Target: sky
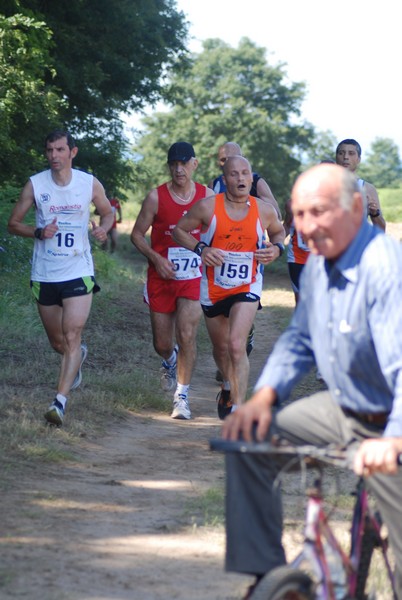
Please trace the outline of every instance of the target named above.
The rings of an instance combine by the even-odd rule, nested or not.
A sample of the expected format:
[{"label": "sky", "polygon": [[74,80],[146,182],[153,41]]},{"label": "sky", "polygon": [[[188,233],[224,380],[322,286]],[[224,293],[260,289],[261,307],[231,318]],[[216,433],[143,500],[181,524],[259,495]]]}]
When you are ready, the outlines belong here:
[{"label": "sky", "polygon": [[402,156],[402,41],[399,0],[350,0],[346,2],[332,2],[321,0],[176,0],[177,8],[184,12],[190,24],[190,50],[200,53],[202,39],[219,38],[236,48],[240,39],[246,37],[267,50],[267,60],[270,65],[285,63],[285,71],[292,82],[304,81],[306,85],[306,99],[302,106],[302,116],[322,131],[331,130],[337,139],[354,138],[362,145],[363,158],[376,137],[392,139],[399,147]]}]

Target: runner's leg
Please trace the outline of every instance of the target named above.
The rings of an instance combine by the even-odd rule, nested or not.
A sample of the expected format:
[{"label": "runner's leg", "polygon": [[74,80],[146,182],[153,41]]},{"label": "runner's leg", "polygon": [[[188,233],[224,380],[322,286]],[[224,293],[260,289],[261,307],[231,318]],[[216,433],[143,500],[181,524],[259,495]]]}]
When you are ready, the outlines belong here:
[{"label": "runner's leg", "polygon": [[197,346],[197,331],[202,312],[199,301],[191,300],[184,298],[178,298],[177,302],[176,325],[175,329],[176,339],[179,349],[177,363],[177,382],[184,385],[189,385],[196,360]]}]

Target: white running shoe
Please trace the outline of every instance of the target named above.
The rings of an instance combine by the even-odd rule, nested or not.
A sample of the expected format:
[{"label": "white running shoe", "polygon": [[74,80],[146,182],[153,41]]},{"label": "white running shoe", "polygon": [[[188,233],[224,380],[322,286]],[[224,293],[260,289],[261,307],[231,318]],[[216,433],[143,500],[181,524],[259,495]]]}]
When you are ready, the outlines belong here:
[{"label": "white running shoe", "polygon": [[78,387],[79,387],[82,381],[82,366],[87,356],[88,352],[87,346],[85,344],[81,344],[81,360],[79,368],[76,376],[70,389],[72,390],[77,388]]},{"label": "white running shoe", "polygon": [[176,419],[180,419],[187,420],[191,419],[191,414],[188,397],[184,394],[179,394],[175,393],[173,403],[173,410],[170,418]]}]

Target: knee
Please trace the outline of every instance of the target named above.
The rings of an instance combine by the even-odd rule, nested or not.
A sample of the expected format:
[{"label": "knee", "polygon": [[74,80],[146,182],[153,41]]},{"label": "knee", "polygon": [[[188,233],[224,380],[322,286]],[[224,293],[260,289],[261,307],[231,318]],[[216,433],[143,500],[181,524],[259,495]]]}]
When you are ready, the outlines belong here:
[{"label": "knee", "polygon": [[233,338],[229,340],[228,351],[230,356],[233,363],[237,363],[245,357],[243,356],[247,356],[246,349],[246,344],[243,340],[239,340],[239,338]]},{"label": "knee", "polygon": [[81,342],[81,330],[76,330],[78,331],[71,331],[67,332],[64,336],[64,347],[71,351],[75,349],[80,346]]},{"label": "knee", "polygon": [[49,341],[52,348],[54,350],[59,354],[64,354],[64,349],[65,347],[63,338],[49,338]]},{"label": "knee", "polygon": [[185,327],[187,328],[176,329],[176,337],[179,347],[190,349],[191,348],[196,347],[196,330],[191,327]]},{"label": "knee", "polygon": [[173,346],[171,341],[169,340],[165,340],[155,339],[154,337],[153,343],[154,349],[156,353],[163,357],[168,357],[173,351]]}]

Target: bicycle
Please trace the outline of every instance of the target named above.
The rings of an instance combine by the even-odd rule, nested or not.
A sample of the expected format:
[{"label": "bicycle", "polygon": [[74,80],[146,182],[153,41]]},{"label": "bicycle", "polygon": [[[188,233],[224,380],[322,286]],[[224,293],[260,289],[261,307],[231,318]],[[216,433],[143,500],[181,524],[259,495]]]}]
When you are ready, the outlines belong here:
[{"label": "bicycle", "polygon": [[267,442],[257,443],[217,439],[210,441],[210,449],[225,452],[236,452],[261,453],[289,459],[286,465],[280,472],[287,471],[297,462],[307,464],[315,468],[318,474],[312,487],[306,490],[307,499],[302,549],[291,563],[273,569],[262,578],[252,595],[252,600],[363,600],[376,598],[365,594],[365,589],[374,548],[380,548],[383,556],[394,600],[397,600],[394,578],[388,554],[388,540],[382,534],[382,522],[379,512],[373,510],[369,504],[368,492],[363,478],[359,478],[356,488],[350,535],[350,549],[348,555],[342,548],[329,523],[329,518],[324,509],[324,500],[322,488],[325,464],[351,468],[350,452],[330,447],[320,448],[308,445],[297,447],[286,446],[278,447]]}]

